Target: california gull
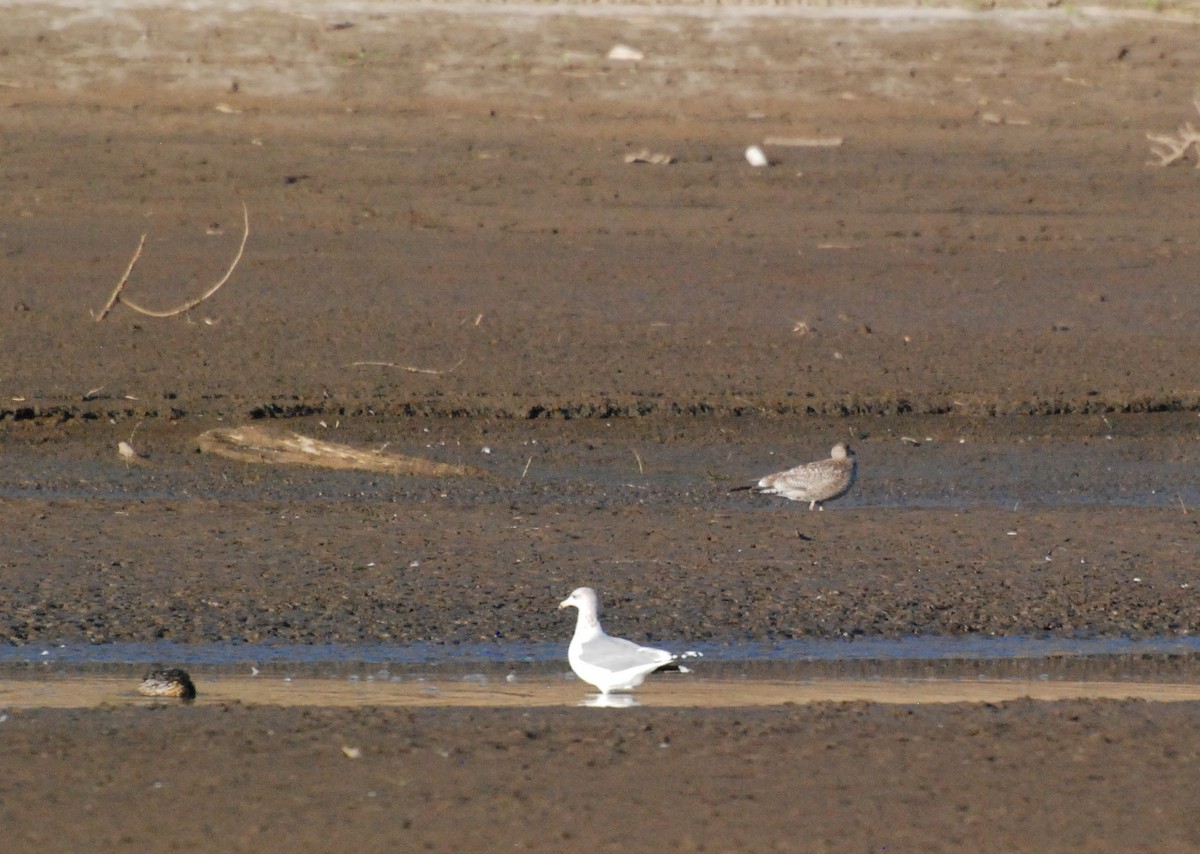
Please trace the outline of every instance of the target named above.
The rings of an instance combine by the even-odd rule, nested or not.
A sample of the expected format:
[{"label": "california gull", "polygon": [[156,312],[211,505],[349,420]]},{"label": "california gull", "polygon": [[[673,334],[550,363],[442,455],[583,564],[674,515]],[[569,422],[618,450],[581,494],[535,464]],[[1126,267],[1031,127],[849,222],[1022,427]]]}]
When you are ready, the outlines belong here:
[{"label": "california gull", "polygon": [[762,494],[780,495],[790,500],[809,502],[809,509],[823,509],[823,503],[842,496],[850,489],[856,478],[856,460],[853,452],[846,443],[838,443],[832,449],[830,458],[799,465],[791,469],[763,476],[756,485],[739,487],[734,489],[751,489]]},{"label": "california gull", "polygon": [[662,669],[676,669],[687,672],[687,668],[677,665],[680,660],[699,657],[700,653],[691,651],[677,654],[661,649],[641,646],[629,640],[609,637],[600,626],[598,596],[591,587],[579,587],[558,605],[560,609],[573,606],[578,609],[576,628],[568,649],[568,659],[572,669],[580,679],[596,687],[605,695],[613,691],[628,691],[641,684],[649,673]]}]

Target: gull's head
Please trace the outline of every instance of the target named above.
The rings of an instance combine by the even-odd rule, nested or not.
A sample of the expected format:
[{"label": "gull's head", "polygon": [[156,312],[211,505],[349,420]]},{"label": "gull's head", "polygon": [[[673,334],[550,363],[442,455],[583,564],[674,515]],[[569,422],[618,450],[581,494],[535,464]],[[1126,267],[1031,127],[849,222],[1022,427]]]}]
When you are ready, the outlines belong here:
[{"label": "gull's head", "polygon": [[837,443],[832,449],[831,454],[831,458],[837,460],[846,459],[846,458],[854,455],[852,449],[845,443]]},{"label": "gull's head", "polygon": [[597,595],[593,589],[589,587],[581,587],[576,589],[565,599],[559,603],[559,609],[575,606],[581,613],[596,612],[598,605],[598,600]]}]

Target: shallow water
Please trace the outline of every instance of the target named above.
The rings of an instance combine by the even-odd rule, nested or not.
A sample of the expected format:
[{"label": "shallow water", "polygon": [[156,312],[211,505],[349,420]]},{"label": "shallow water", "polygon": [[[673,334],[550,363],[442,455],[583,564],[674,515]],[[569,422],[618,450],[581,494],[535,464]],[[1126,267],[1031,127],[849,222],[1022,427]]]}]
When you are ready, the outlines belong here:
[{"label": "shallow water", "polygon": [[[160,641],[140,643],[32,645],[0,647],[0,666],[38,664],[90,665],[171,663],[177,665],[318,665],[385,664],[409,667],[473,664],[489,665],[546,663],[565,660],[566,643],[397,644],[300,644],[176,643]],[[688,648],[702,653],[706,662],[864,662],[997,661],[1059,657],[1136,656],[1200,656],[1200,636],[1132,639],[1124,638],[993,637],[969,636],[785,640],[765,642],[687,644]]]},{"label": "shallow water", "polygon": [[197,685],[200,703],[229,702],[275,705],[360,706],[602,706],[722,707],[853,701],[892,703],[999,702],[1012,699],[1135,698],[1153,701],[1200,700],[1200,638],[1109,639],[914,637],[901,639],[817,640],[697,646],[704,655],[689,673],[655,673],[635,694],[604,697],[592,693],[569,672],[562,643],[526,644],[295,645],[142,643],[13,647],[0,650],[0,708],[73,707],[166,701],[140,697],[135,691],[149,665],[187,666]]}]

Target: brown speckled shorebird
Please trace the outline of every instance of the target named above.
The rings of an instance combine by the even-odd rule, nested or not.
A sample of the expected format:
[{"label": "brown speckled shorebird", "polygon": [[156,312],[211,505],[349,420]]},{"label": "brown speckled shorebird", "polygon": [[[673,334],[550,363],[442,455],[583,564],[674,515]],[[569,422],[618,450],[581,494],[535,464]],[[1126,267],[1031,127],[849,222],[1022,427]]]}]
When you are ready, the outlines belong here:
[{"label": "brown speckled shorebird", "polygon": [[193,700],[196,696],[196,689],[188,673],[181,669],[174,668],[170,669],[159,669],[149,672],[144,678],[138,689],[139,694],[144,696],[177,698],[185,700]]},{"label": "brown speckled shorebird", "polygon": [[809,509],[823,509],[823,503],[840,497],[846,493],[854,483],[857,474],[855,454],[846,443],[839,443],[832,448],[830,458],[800,465],[788,470],[764,476],[756,485],[737,487],[733,490],[753,490],[762,494],[780,495],[790,500],[809,502]]}]

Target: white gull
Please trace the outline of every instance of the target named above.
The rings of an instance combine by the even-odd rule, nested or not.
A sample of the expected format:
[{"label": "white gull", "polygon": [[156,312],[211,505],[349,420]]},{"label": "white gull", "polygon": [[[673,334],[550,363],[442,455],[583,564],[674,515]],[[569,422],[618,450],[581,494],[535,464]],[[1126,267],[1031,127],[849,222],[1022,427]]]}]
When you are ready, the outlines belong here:
[{"label": "white gull", "polygon": [[687,668],[680,666],[677,662],[684,659],[700,657],[701,653],[690,651],[678,655],[662,649],[641,646],[631,641],[608,636],[600,626],[598,596],[591,587],[579,587],[558,605],[560,609],[573,606],[578,609],[576,628],[568,649],[568,659],[572,669],[580,679],[596,687],[605,695],[613,691],[626,691],[640,685],[648,674],[660,669],[676,669],[687,672]]}]

